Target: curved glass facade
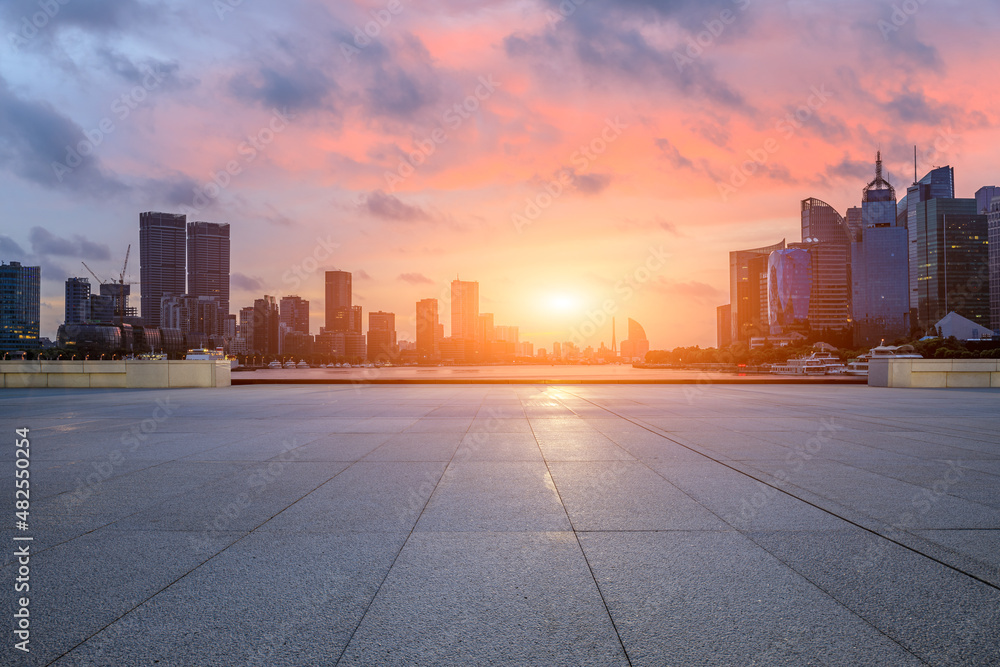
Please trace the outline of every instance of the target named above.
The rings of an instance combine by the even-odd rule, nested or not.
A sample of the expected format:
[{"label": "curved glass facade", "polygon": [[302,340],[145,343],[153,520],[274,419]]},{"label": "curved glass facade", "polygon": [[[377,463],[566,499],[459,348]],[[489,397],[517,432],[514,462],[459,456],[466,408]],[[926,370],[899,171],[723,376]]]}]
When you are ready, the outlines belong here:
[{"label": "curved glass facade", "polygon": [[804,249],[784,249],[772,252],[768,259],[768,281],[767,285],[768,307],[768,318],[771,334],[783,334],[789,329],[808,327],[813,270],[811,253]]}]

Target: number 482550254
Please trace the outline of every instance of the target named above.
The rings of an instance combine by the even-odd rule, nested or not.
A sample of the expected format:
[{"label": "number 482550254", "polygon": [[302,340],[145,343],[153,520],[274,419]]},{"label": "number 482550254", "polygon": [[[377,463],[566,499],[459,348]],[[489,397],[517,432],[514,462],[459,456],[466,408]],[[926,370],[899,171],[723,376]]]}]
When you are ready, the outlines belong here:
[{"label": "number 482550254", "polygon": [[16,517],[19,522],[27,523],[29,513],[30,485],[29,477],[30,455],[30,443],[28,438],[29,428],[16,429],[15,443],[16,447],[16,486],[15,499]]}]

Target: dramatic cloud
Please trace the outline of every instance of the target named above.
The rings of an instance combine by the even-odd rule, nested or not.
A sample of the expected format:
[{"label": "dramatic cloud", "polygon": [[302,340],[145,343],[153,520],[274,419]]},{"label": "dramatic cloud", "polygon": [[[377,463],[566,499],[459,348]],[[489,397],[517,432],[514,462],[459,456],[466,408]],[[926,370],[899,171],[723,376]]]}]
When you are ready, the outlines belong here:
[{"label": "dramatic cloud", "polygon": [[30,230],[29,237],[33,252],[39,255],[52,255],[97,260],[108,260],[111,256],[108,245],[91,242],[81,235],[73,235],[71,239],[67,239],[56,236],[44,228],[36,226]]}]

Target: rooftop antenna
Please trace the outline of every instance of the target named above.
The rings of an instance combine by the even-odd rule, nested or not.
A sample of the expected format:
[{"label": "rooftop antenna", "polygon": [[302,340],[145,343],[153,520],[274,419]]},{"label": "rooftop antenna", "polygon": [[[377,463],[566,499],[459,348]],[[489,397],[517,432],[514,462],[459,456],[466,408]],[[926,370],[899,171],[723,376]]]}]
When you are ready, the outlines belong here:
[{"label": "rooftop antenna", "polygon": [[917,147],[918,146],[914,145],[914,183],[917,183]]}]

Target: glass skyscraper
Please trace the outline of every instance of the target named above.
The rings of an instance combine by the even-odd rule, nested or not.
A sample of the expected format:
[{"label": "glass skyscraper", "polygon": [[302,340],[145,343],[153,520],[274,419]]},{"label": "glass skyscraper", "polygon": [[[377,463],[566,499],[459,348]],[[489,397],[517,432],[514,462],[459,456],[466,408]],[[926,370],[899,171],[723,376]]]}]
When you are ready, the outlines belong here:
[{"label": "glass skyscraper", "polygon": [[773,251],[768,258],[768,317],[770,333],[774,335],[786,334],[796,329],[808,329],[808,319],[812,289],[813,266],[809,251],[799,248]]},{"label": "glass skyscraper", "polygon": [[851,250],[852,306],[855,346],[877,344],[883,339],[891,340],[909,334],[909,310],[908,231],[897,224],[903,220],[898,218],[895,190],[882,176],[880,152],[877,156],[875,179],[864,188],[861,209],[861,228],[856,231]]},{"label": "glass skyscraper", "polygon": [[808,250],[812,256],[813,270],[813,282],[809,318],[810,328],[816,332],[845,332],[851,327],[851,293],[850,270],[852,235],[846,219],[828,204],[814,197],[801,201],[802,244],[793,244]]},{"label": "glass skyscraper", "polygon": [[39,346],[40,314],[40,267],[22,266],[19,262],[13,261],[8,264],[0,264],[0,351],[16,351],[29,349]]},{"label": "glass skyscraper", "polygon": [[908,236],[908,252],[909,300],[912,318],[918,319],[915,312],[918,306],[919,296],[918,268],[920,264],[918,255],[917,212],[918,204],[934,198],[953,199],[955,196],[953,167],[945,166],[931,170],[907,189],[907,194],[900,203],[901,208],[905,202]]},{"label": "glass skyscraper", "polygon": [[976,213],[976,199],[932,198],[915,204],[915,226],[910,231],[910,239],[916,239],[915,250],[917,265],[917,315],[919,326],[927,330],[952,310],[984,327],[990,325],[988,224],[986,215]]},{"label": "glass skyscraper", "polygon": [[764,247],[730,252],[730,290],[731,342],[749,342],[751,337],[765,335],[768,330],[767,287],[767,268],[768,258],[772,252],[786,248],[784,239],[779,243]]}]

